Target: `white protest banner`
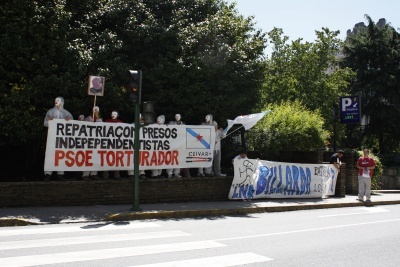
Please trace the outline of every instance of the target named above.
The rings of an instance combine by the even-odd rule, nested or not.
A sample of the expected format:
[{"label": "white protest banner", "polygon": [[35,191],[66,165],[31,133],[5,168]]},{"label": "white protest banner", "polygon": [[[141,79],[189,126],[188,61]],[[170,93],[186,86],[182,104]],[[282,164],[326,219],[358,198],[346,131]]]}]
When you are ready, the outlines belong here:
[{"label": "white protest banner", "polygon": [[247,199],[270,198],[320,198],[335,194],[335,190],[338,172],[331,164],[311,164],[289,163],[265,161],[261,160],[243,159],[234,159],[234,177],[228,197],[230,199]]},{"label": "white protest banner", "polygon": [[[133,170],[134,142],[135,129],[134,124],[74,121],[69,121],[54,119],[49,122],[44,171],[63,171],[114,170]],[[140,137],[139,166],[141,170],[171,168],[188,168],[211,167],[215,142],[215,131],[214,126],[170,125],[158,125],[140,126]]]}]

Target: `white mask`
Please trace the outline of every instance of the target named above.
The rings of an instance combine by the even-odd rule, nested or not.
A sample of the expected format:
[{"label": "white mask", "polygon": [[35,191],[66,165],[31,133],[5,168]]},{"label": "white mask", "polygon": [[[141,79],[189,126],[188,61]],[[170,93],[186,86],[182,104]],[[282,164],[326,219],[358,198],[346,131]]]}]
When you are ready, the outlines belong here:
[{"label": "white mask", "polygon": [[62,105],[62,103],[61,98],[56,97],[58,98],[55,99],[55,106],[57,106],[58,107]]},{"label": "white mask", "polygon": [[111,118],[113,119],[117,119],[118,115],[118,112],[113,111],[111,114]]},{"label": "white mask", "polygon": [[175,117],[176,121],[180,121],[181,119],[181,115],[180,114],[176,114]]},{"label": "white mask", "polygon": [[157,117],[157,124],[159,124],[160,125],[165,123],[165,119],[164,115],[161,115]]},{"label": "white mask", "polygon": [[99,112],[99,107],[97,106],[96,105],[93,109],[94,112]]},{"label": "white mask", "polygon": [[211,120],[211,117],[212,116],[208,115],[205,117],[205,120],[208,124]]}]

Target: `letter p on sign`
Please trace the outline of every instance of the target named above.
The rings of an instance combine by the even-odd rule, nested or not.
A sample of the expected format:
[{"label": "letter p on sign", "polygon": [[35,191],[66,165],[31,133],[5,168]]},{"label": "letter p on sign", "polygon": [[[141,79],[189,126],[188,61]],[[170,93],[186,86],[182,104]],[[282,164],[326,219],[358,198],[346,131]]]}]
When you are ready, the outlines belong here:
[{"label": "letter p on sign", "polygon": [[352,99],[349,97],[344,97],[340,100],[342,101],[341,106],[342,110],[341,108],[341,111],[346,111],[347,107],[351,106],[352,104]]}]

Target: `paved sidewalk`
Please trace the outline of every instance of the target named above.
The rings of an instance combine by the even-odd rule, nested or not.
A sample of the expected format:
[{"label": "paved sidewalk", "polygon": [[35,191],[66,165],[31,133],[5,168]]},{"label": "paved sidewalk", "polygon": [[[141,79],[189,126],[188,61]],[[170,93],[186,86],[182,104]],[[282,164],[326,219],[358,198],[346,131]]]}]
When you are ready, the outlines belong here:
[{"label": "paved sidewalk", "polygon": [[230,201],[204,202],[170,203],[144,204],[139,204],[140,211],[131,211],[133,205],[107,205],[85,206],[63,206],[41,207],[22,207],[0,208],[0,226],[21,226],[35,224],[52,224],[86,222],[109,221],[121,221],[151,219],[186,218],[197,217],[212,217],[248,214],[252,213],[275,212],[315,209],[345,207],[362,206],[368,206],[400,204],[400,190],[383,190],[374,192],[372,196],[372,202],[361,202],[357,200],[355,195],[347,195],[344,197],[332,197],[324,199],[261,199],[249,201]]}]

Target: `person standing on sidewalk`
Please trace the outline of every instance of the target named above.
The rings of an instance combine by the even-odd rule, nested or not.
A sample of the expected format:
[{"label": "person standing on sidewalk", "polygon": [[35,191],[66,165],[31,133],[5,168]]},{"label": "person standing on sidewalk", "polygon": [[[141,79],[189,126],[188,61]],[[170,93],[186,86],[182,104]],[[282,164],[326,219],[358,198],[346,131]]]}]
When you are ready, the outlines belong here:
[{"label": "person standing on sidewalk", "polygon": [[363,156],[358,159],[357,164],[357,168],[359,169],[358,174],[358,199],[356,200],[363,201],[363,200],[365,194],[366,200],[367,201],[371,201],[371,196],[370,198],[371,190],[371,181],[373,173],[373,171],[375,168],[376,164],[374,160],[370,157],[369,156],[369,149],[364,149],[363,154]]},{"label": "person standing on sidewalk", "polygon": [[[154,169],[152,170],[151,171],[151,177],[155,179],[161,179],[166,178],[162,175],[163,169]],[[156,124],[152,124],[155,125],[164,125],[165,123],[165,116],[163,115],[159,115],[156,120]]]},{"label": "person standing on sidewalk", "polygon": [[[56,96],[54,103],[54,107],[48,110],[45,116],[44,121],[44,126],[48,128],[48,123],[50,120],[57,119],[63,119],[67,121],[72,120],[73,120],[73,117],[71,113],[65,109],[64,108],[64,98],[60,96],[58,96],[57,98]],[[57,171],[57,180],[61,181],[65,180],[64,175],[64,171]],[[50,181],[52,173],[52,171],[45,171],[44,174],[45,174],[44,181]]]},{"label": "person standing on sidewalk", "polygon": [[[120,118],[119,120],[119,115],[117,111],[113,110],[111,114],[111,118],[106,119],[105,122],[108,123],[121,123],[123,122]],[[114,179],[118,180],[121,179],[120,175],[120,171],[116,170],[114,172]],[[108,179],[109,178],[108,171],[104,171],[103,173],[103,177],[104,179]]]},{"label": "person standing on sidewalk", "polygon": [[[212,165],[211,167],[203,168],[204,167],[198,168],[198,177],[205,177],[203,176],[213,177],[214,175],[214,173],[212,173],[213,167]],[[218,125],[213,119],[213,115],[211,114],[207,114],[205,118],[205,121],[200,124],[203,125],[212,125],[216,127],[217,130]],[[214,149],[214,155],[215,153],[215,147]],[[216,139],[217,141],[217,136]],[[215,155],[214,156],[215,158]]]},{"label": "person standing on sidewalk", "polygon": [[[88,116],[84,119],[84,121],[91,122],[101,122],[103,121],[100,115],[100,110],[98,106],[94,106],[92,110],[92,114]],[[98,172],[97,170],[94,170],[90,171],[83,171],[82,174],[82,180],[86,180],[84,181],[90,180],[90,178],[94,180],[100,180],[100,177],[98,176]]]},{"label": "person standing on sidewalk", "polygon": [[[182,176],[180,175],[181,169],[179,168],[168,168],[170,169],[166,169],[166,171],[169,179],[170,178],[181,178]],[[185,125],[185,123],[181,121],[181,115],[179,114],[175,114],[175,120],[168,123],[168,125]],[[189,171],[185,172],[188,173],[188,172]],[[190,177],[190,174],[189,175]]]},{"label": "person standing on sidewalk", "polygon": [[337,169],[338,173],[340,172],[341,162],[341,160],[340,160],[343,156],[344,155],[344,151],[343,150],[339,150],[339,151],[331,156],[330,161],[329,163],[335,165],[333,166]]}]

